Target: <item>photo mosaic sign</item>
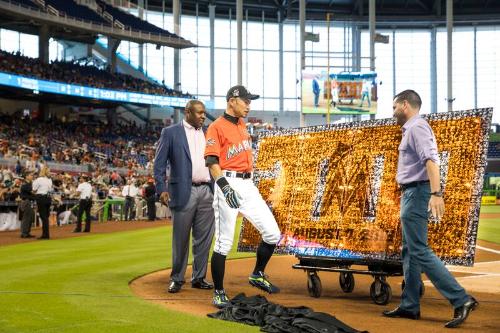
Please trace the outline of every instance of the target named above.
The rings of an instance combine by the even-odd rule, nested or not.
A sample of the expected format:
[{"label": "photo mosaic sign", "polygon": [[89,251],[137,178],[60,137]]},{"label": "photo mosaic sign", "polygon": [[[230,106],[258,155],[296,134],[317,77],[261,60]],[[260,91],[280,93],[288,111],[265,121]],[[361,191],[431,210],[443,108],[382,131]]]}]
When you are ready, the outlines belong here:
[{"label": "photo mosaic sign", "polygon": [[[395,180],[401,131],[393,119],[370,121],[282,130],[262,133],[258,139],[254,163],[255,169],[254,181],[274,214],[282,234],[276,252],[350,259],[400,260],[401,242],[401,232],[399,212],[401,191]],[[438,256],[447,263],[470,266],[474,263],[474,258],[489,131],[493,110],[489,108],[436,114],[423,116],[433,128],[437,141],[440,160],[441,185],[444,190],[445,214],[440,221],[429,220],[429,244]],[[260,241],[260,235],[248,221],[244,220],[238,247],[238,251],[255,251]]]}]

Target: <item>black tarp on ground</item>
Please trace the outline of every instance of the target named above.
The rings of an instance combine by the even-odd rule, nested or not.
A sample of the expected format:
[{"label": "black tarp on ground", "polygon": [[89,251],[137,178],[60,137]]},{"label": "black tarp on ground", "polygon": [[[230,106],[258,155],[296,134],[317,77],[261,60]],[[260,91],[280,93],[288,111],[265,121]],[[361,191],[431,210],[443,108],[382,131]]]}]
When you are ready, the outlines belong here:
[{"label": "black tarp on ground", "polygon": [[259,326],[263,332],[276,333],[299,333],[303,332],[310,333],[367,333],[367,331],[359,331],[345,324],[333,316],[325,313],[315,312],[311,309],[307,307],[286,307],[269,302],[265,297],[259,295],[247,297],[243,292],[230,300],[230,305],[216,313],[208,314],[208,317],[224,320]]}]

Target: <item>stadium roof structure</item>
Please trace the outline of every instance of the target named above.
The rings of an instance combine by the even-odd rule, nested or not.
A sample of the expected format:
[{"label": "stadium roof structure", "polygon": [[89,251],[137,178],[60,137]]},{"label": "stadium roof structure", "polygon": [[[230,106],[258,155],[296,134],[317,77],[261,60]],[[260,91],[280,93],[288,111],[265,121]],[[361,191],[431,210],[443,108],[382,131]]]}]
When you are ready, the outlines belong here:
[{"label": "stadium roof structure", "polygon": [[[110,6],[109,10],[115,10],[115,15],[121,15],[125,18],[117,21],[109,12],[100,14],[87,7],[79,5],[70,0],[0,0],[0,27],[32,34],[38,34],[40,26],[48,26],[50,37],[74,41],[89,44],[93,44],[99,35],[140,43],[148,43],[180,49],[197,46],[186,39],[154,26],[144,21],[133,22],[133,19],[140,20],[132,15]],[[55,4],[60,4],[63,9],[72,6],[78,6],[76,10],[66,12],[59,10]],[[121,23],[128,17],[129,21]]]},{"label": "stadium roof structure", "polygon": [[[444,26],[446,22],[446,0],[376,0],[377,28],[383,27],[426,26]],[[306,20],[326,21],[326,13],[332,13],[332,20],[345,21],[353,21],[368,25],[368,0],[306,0]],[[494,0],[454,0],[454,25],[475,23],[479,24],[500,24],[500,1]],[[278,12],[282,13],[282,18],[286,20],[299,20],[299,0],[243,0],[244,12],[248,11],[248,18],[254,20],[261,20],[263,11],[266,21],[277,20]],[[236,15],[235,11],[236,5],[236,0],[182,0],[182,14],[193,15],[197,12],[201,15],[208,16],[208,4],[215,4],[216,16],[227,18],[229,9],[233,9],[231,18],[235,19]],[[162,11],[162,0],[148,0],[148,9]],[[165,1],[167,10],[171,12],[172,1]],[[137,5],[137,0],[130,0]]]}]

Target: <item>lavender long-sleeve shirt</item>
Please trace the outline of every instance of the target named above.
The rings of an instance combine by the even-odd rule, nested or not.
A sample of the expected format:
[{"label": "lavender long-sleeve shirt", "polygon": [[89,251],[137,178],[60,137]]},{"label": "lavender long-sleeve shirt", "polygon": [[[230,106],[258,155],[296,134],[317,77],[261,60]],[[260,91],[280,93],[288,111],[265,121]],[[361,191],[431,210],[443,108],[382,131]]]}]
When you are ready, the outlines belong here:
[{"label": "lavender long-sleeve shirt", "polygon": [[400,184],[406,184],[417,181],[429,180],[426,167],[426,161],[431,160],[439,165],[439,159],[436,141],[434,134],[429,124],[420,115],[416,115],[407,121],[402,128],[402,139],[399,148],[398,164],[396,180]]}]

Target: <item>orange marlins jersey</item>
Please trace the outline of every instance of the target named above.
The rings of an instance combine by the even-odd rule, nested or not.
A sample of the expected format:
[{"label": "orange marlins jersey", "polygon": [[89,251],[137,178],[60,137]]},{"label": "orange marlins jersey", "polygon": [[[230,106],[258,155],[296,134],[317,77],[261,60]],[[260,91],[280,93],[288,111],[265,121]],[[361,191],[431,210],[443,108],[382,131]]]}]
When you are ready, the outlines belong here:
[{"label": "orange marlins jersey", "polygon": [[244,121],[240,118],[237,125],[222,117],[218,117],[208,128],[206,135],[206,142],[205,157],[210,155],[218,157],[220,166],[222,170],[227,170],[241,172],[250,172],[253,168],[252,144],[250,135],[247,131]]}]

